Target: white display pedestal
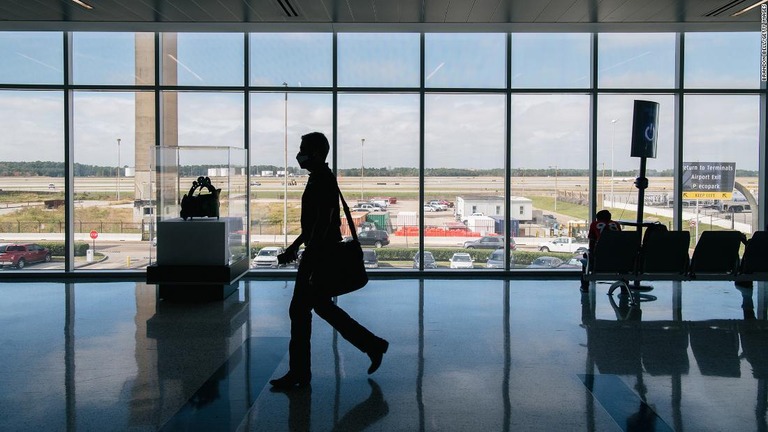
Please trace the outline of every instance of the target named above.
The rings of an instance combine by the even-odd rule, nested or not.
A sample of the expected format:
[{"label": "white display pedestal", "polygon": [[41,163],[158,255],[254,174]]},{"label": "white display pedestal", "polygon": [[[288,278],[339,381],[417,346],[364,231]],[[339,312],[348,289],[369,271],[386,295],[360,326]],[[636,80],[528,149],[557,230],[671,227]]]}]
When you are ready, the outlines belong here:
[{"label": "white display pedestal", "polygon": [[218,219],[210,218],[195,219],[184,221],[181,217],[158,222],[157,227],[157,265],[162,266],[190,265],[207,266],[217,266],[228,265],[230,256],[228,240],[229,240],[229,221],[225,218]]},{"label": "white display pedestal", "polygon": [[197,219],[184,221],[180,217],[159,222],[157,226],[157,263],[147,267],[147,282],[159,285],[159,298],[174,301],[208,301],[223,300],[237,290],[237,281],[248,271],[248,258],[244,257],[234,262],[230,262],[229,234],[231,221],[226,218],[216,219]]}]

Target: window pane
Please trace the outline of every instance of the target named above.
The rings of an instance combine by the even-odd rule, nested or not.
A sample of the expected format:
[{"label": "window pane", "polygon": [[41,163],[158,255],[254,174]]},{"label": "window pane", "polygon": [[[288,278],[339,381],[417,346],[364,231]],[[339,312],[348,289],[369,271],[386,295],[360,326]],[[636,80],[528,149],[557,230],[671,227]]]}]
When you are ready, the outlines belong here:
[{"label": "window pane", "polygon": [[[3,163],[0,172],[3,185],[0,194],[0,206],[6,208],[0,216],[0,230],[3,234],[4,243],[14,242],[29,243],[38,242],[51,250],[52,261],[34,264],[33,268],[38,270],[51,269],[63,269],[65,260],[63,247],[65,235],[64,218],[64,151],[63,92],[13,91],[0,91],[0,130],[4,131],[0,138],[0,159]],[[52,208],[48,209],[29,203],[46,203]]]},{"label": "window pane", "polygon": [[163,144],[167,146],[202,146],[225,147],[244,147],[244,121],[243,94],[237,93],[219,92],[215,93],[193,92],[163,92],[164,123]]},{"label": "window pane", "polygon": [[690,88],[758,88],[760,81],[760,33],[685,33],[685,87]]},{"label": "window pane", "polygon": [[[758,184],[759,142],[759,96],[731,95],[687,95],[685,99],[684,140],[684,163],[712,163],[712,165],[735,164],[735,179],[731,199],[693,198],[683,201],[683,219],[686,225],[691,226],[692,238],[703,230],[732,229],[741,231],[750,236],[752,232],[761,229],[757,223],[757,211],[753,199],[759,196]],[[698,181],[703,184],[722,183],[713,176],[724,174],[723,184],[728,176],[728,169],[718,169],[699,173],[712,176]],[[697,181],[683,170],[684,193]]]},{"label": "window pane", "polygon": [[152,217],[150,195],[150,156],[154,146],[154,124],[152,120],[139,122],[140,129],[136,128],[136,113],[154,108],[154,99],[151,93],[75,92],[73,101],[74,109],[75,201],[75,237],[77,241],[91,243],[89,232],[98,231],[98,239],[95,243],[94,264],[88,263],[86,259],[76,257],[75,268],[89,264],[88,270],[127,269],[145,268],[150,262],[152,253],[150,249]]},{"label": "window pane", "polygon": [[[324,133],[332,147],[332,103],[332,94],[292,93],[282,93],[251,93],[251,100],[251,154],[250,164],[251,186],[251,205],[250,212],[252,259],[265,247],[284,247],[292,242],[300,233],[300,221],[301,197],[307,178],[307,172],[300,169],[295,158],[303,135],[316,131]],[[252,261],[251,268],[271,267],[269,264]],[[327,158],[330,166],[333,156],[333,148]],[[286,163],[288,173],[287,184],[284,174]]]},{"label": "window pane", "polygon": [[365,33],[339,33],[338,38],[338,86],[355,87],[419,87],[420,62],[419,58],[420,44],[419,34],[411,33],[404,34],[392,33],[383,34]]},{"label": "window pane", "polygon": [[330,87],[332,83],[332,33],[251,33],[250,38],[250,84],[254,86],[279,86],[285,83],[292,87]]},{"label": "window pane", "polygon": [[598,41],[598,85],[602,88],[673,88],[675,84],[675,34],[669,33],[646,33],[640,34],[600,33]]},{"label": "window pane", "polygon": [[[545,241],[559,235],[578,237],[582,236],[581,228],[588,217],[589,193],[589,120],[590,104],[588,95],[521,95],[512,95],[511,119],[512,217],[517,220],[517,231],[512,234],[523,239],[522,241],[540,250]],[[527,268],[536,257],[529,254],[513,254],[515,268]]]},{"label": "window pane", "polygon": [[150,85],[154,83],[154,34],[148,33],[73,33],[73,80],[74,84],[99,85]]},{"label": "window pane", "polygon": [[[368,266],[382,268],[413,268],[413,258],[418,250],[418,218],[419,114],[419,96],[415,94],[340,94],[339,99],[339,139],[338,174],[340,186],[350,207],[358,204],[360,210],[353,213],[365,248],[376,248],[378,240],[388,251],[378,251],[375,260],[369,258]],[[393,251],[407,249],[408,253],[398,254]]]},{"label": "window pane", "polygon": [[3,65],[0,69],[0,83],[7,84],[63,84],[63,34],[59,32],[0,32],[0,55]]},{"label": "window pane", "polygon": [[425,126],[425,198],[427,202],[434,200],[449,202],[448,210],[437,211],[423,207],[425,218],[425,250],[434,253],[439,268],[458,267],[468,264],[448,261],[456,253],[469,253],[474,260],[470,267],[484,268],[489,254],[496,248],[470,250],[463,247],[465,241],[480,240],[482,236],[504,236],[505,232],[495,222],[495,217],[503,220],[505,204],[504,189],[505,95],[467,95],[433,94],[426,97]]},{"label": "window pane", "polygon": [[489,33],[477,34],[460,33],[456,34],[437,34],[431,33],[425,35],[425,86],[432,88],[467,87],[478,88],[502,88],[506,86],[505,73],[505,58],[506,54],[505,43],[506,35]]},{"label": "window pane", "polygon": [[512,86],[519,88],[582,88],[590,86],[590,34],[564,34],[548,33],[534,34],[512,33],[512,55],[511,64]]},{"label": "window pane", "polygon": [[162,84],[167,85],[198,86],[241,86],[244,82],[243,74],[244,44],[243,35],[238,33],[162,33]]},{"label": "window pane", "polygon": [[634,185],[634,180],[639,174],[640,158],[630,157],[632,135],[634,100],[646,100],[660,103],[656,158],[647,158],[646,176],[649,180],[649,185],[644,194],[644,220],[660,222],[672,229],[672,201],[674,197],[673,173],[674,163],[674,99],[672,95],[623,94],[621,95],[599,95],[598,108],[597,210],[608,209],[612,214],[614,220],[636,221],[637,217],[638,190]]}]

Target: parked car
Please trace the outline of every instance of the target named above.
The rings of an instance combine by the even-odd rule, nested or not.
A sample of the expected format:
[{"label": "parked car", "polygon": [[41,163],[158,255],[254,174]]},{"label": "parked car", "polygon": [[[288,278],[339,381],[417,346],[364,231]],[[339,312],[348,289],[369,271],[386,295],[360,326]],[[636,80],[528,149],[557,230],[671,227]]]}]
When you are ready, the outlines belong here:
[{"label": "parked car", "polygon": [[363,204],[359,204],[355,206],[350,210],[355,211],[359,211],[378,212],[382,212],[386,211],[382,208],[376,205],[369,203],[365,203]]},{"label": "parked car", "polygon": [[543,252],[559,252],[582,253],[586,252],[588,248],[588,241],[586,238],[564,237],[559,237],[547,242],[541,243],[539,246],[539,250]]},{"label": "parked car", "polygon": [[540,269],[545,268],[557,268],[561,266],[564,262],[560,258],[549,256],[543,256],[537,258],[533,260],[531,264],[526,267],[529,268],[536,268]]},{"label": "parked car", "polygon": [[0,266],[13,266],[22,269],[28,264],[39,262],[51,262],[51,252],[46,248],[37,244],[29,243],[31,244],[6,244],[0,254]]},{"label": "parked car", "polygon": [[358,238],[361,244],[365,246],[373,246],[377,248],[388,245],[390,242],[388,234],[385,230],[371,230],[367,231],[363,231],[358,234]]},{"label": "parked car", "polygon": [[447,211],[448,209],[448,205],[446,204],[442,204],[444,203],[439,200],[431,200],[426,204],[432,206],[435,210],[436,211]]},{"label": "parked car", "polygon": [[[504,269],[504,249],[497,249],[490,254],[486,262],[486,268],[497,268]],[[512,267],[514,263],[514,257],[510,254],[510,267]]]},{"label": "parked car", "polygon": [[583,265],[583,264],[582,260],[576,257],[574,257],[565,262],[558,267],[559,268],[567,268],[582,269]]},{"label": "parked car", "polygon": [[[431,251],[424,251],[424,269],[437,269],[437,264],[433,255]],[[420,254],[416,253],[413,259],[413,268],[418,269],[420,261],[419,255]]]},{"label": "parked car", "polygon": [[379,268],[378,261],[376,251],[372,249],[363,249],[363,254],[364,268]]},{"label": "parked car", "polygon": [[[499,249],[504,247],[504,236],[484,236],[477,239],[464,242],[463,247],[467,249]],[[510,237],[510,250],[516,250],[516,245],[513,238]]]},{"label": "parked car", "polygon": [[435,208],[435,207],[429,204],[425,204],[423,207],[424,212],[435,212],[439,210]]},{"label": "parked car", "polygon": [[474,267],[473,263],[474,261],[468,253],[454,253],[450,259],[450,268],[453,269],[470,268],[470,269]]},{"label": "parked car", "polygon": [[279,265],[277,256],[285,251],[282,247],[265,247],[260,249],[256,256],[252,262],[252,268],[278,268]]}]

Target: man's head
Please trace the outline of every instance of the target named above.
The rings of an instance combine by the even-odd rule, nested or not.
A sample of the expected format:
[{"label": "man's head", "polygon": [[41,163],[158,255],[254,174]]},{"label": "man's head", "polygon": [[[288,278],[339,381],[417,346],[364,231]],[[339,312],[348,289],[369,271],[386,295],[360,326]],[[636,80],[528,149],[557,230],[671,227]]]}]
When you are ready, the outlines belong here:
[{"label": "man's head", "polygon": [[612,217],[610,211],[606,210],[602,210],[596,213],[596,220],[601,221],[610,221]]},{"label": "man's head", "polygon": [[313,132],[302,136],[302,140],[300,146],[300,150],[297,156],[297,160],[301,168],[305,169],[312,170],[323,164],[329,152],[330,148],[327,138],[321,132]]}]

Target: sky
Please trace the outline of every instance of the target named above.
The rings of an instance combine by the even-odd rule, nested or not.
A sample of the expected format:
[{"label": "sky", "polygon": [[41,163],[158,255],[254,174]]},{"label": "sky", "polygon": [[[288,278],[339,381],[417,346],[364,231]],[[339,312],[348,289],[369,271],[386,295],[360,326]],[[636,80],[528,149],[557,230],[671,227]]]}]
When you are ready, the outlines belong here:
[{"label": "sky", "polygon": [[[341,33],[338,40],[338,86],[357,90],[338,94],[338,162],[340,168],[375,167],[419,166],[419,34]],[[589,101],[587,94],[555,94],[556,89],[585,89],[589,84],[589,34],[513,34],[511,81],[514,89],[550,88],[545,92],[513,94],[511,118],[512,168],[584,168],[588,167]],[[264,34],[250,34],[250,85],[289,89],[287,105],[284,92],[254,93],[250,96],[252,163],[282,165],[285,156],[286,108],[289,164],[293,165],[301,134],[317,130],[332,138],[332,94],[322,91],[333,84],[331,34]],[[638,161],[628,157],[633,99],[646,99],[660,102],[659,157],[649,162],[649,169],[672,168],[674,97],[652,92],[674,86],[674,34],[599,34],[598,81],[600,88],[648,89],[636,94],[601,94],[598,99],[598,165],[625,171],[638,167]],[[471,94],[428,93],[425,98],[425,167],[503,168],[505,132],[505,98],[503,93]],[[758,97],[753,95],[690,95],[685,97],[685,160],[735,162],[739,169],[757,169],[758,141]],[[0,160],[63,160],[63,101],[60,91],[1,91],[0,94]],[[425,87],[429,88],[505,88],[505,34],[432,34],[425,35]],[[117,163],[116,139],[121,138],[121,165],[133,165],[135,96],[133,92],[77,91],[74,98],[75,162],[108,166]],[[759,33],[690,33],[686,35],[685,86],[698,89],[721,88],[755,89],[759,87]],[[243,35],[238,33],[179,33],[177,53],[164,56],[164,66],[176,69],[179,86],[243,86]],[[243,146],[245,133],[244,100],[241,92],[179,92],[179,145]],[[73,43],[73,80],[74,84],[129,85],[135,83],[134,36],[130,33],[75,33]],[[0,33],[0,84],[62,84],[61,33]],[[397,93],[376,93],[382,88],[397,88]],[[310,86],[315,92],[297,92]]]}]

